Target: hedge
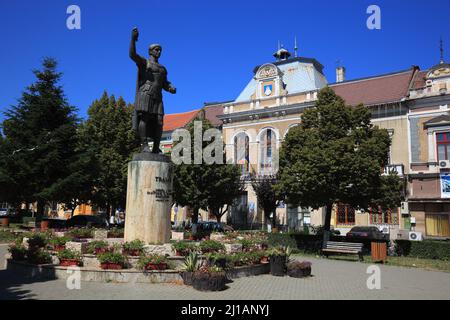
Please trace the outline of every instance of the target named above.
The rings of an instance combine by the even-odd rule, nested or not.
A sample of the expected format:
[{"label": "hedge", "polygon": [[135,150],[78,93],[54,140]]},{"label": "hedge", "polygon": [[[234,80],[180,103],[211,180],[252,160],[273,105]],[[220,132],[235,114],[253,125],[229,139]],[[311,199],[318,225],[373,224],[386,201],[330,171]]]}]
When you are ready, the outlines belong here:
[{"label": "hedge", "polygon": [[450,260],[450,241],[434,241],[430,240],[420,241],[396,240],[395,245],[396,254],[400,256],[405,256],[426,259]]}]

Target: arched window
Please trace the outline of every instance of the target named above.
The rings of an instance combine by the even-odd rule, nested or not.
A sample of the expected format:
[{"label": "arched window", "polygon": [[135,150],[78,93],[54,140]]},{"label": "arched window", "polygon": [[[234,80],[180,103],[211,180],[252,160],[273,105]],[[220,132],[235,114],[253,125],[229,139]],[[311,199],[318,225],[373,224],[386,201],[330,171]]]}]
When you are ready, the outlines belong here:
[{"label": "arched window", "polygon": [[276,146],[276,136],[275,132],[271,129],[265,129],[260,136],[260,144],[259,142],[260,151],[259,173],[262,175],[270,175],[275,173],[274,162],[274,158],[276,151],[277,153]]},{"label": "arched window", "polygon": [[235,164],[241,166],[241,171],[243,175],[249,173],[249,138],[247,134],[243,132],[237,134],[234,139],[234,160]]}]

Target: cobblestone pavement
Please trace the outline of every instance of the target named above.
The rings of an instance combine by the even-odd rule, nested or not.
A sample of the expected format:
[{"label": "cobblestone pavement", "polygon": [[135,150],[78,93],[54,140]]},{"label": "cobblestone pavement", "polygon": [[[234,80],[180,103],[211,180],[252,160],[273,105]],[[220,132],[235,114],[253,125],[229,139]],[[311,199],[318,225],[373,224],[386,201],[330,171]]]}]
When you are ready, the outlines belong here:
[{"label": "cobblestone pavement", "polygon": [[230,283],[228,289],[222,292],[208,293],[199,292],[187,286],[162,284],[122,284],[82,282],[80,290],[67,290],[66,280],[59,280],[32,282],[23,279],[4,270],[4,256],[8,247],[0,245],[0,299],[174,299],[179,300],[213,299],[217,300],[226,299],[240,300],[267,299],[297,299],[301,300],[312,299],[450,299],[450,273],[429,271],[399,267],[379,265],[381,272],[381,290],[368,290],[366,283],[369,276],[366,272],[369,264],[354,262],[308,258],[304,259],[312,262],[313,277],[305,279],[297,279],[286,277],[281,278],[268,275],[237,279]]}]

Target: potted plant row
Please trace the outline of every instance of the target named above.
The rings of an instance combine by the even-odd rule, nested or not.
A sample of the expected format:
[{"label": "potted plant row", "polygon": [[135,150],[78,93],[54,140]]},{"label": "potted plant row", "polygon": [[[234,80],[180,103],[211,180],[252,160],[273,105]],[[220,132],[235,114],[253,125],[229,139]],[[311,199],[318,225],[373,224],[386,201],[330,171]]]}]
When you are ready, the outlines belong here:
[{"label": "potted plant row", "polygon": [[65,249],[65,247],[66,243],[70,241],[70,238],[66,237],[52,237],[54,238],[50,239],[50,245],[51,245],[53,250],[56,251],[61,251]]},{"label": "potted plant row", "polygon": [[138,239],[137,239],[130,242],[125,242],[123,245],[123,254],[131,256],[140,256],[144,251],[144,242]]},{"label": "potted plant row", "polygon": [[59,265],[67,267],[72,266],[82,266],[82,260],[81,255],[77,252],[73,250],[67,249],[65,249],[58,252],[57,255],[60,261]]},{"label": "potted plant row", "polygon": [[107,252],[112,251],[110,250],[108,242],[101,240],[94,240],[96,241],[89,242],[88,246],[87,244],[86,252],[90,254],[93,254],[98,255]]},{"label": "potted plant row", "polygon": [[202,241],[199,245],[199,248],[203,254],[207,253],[223,251],[225,250],[225,246],[221,243],[217,241],[213,240],[204,240],[206,241]]},{"label": "potted plant row", "polygon": [[126,264],[126,259],[121,253],[115,252],[106,252],[98,255],[98,259],[100,263],[100,267],[103,269],[107,269],[118,270],[125,268]]},{"label": "potted plant row", "polygon": [[164,270],[168,269],[168,264],[166,256],[154,254],[153,255],[143,256],[140,257],[137,266],[142,270]]},{"label": "potted plant row", "polygon": [[186,242],[184,241],[179,241],[172,244],[172,248],[175,252],[177,256],[186,256],[191,252],[196,250],[196,248],[195,244]]}]

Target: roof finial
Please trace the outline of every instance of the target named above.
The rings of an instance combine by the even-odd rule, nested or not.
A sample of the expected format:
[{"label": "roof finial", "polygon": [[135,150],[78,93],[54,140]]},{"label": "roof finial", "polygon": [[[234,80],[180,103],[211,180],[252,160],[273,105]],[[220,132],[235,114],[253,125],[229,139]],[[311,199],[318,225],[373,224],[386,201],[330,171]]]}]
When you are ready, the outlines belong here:
[{"label": "roof finial", "polygon": [[297,40],[295,35],[294,40],[294,57],[297,58],[298,54]]},{"label": "roof finial", "polygon": [[444,64],[444,53],[443,42],[442,37],[441,35],[440,42],[440,64]]}]

